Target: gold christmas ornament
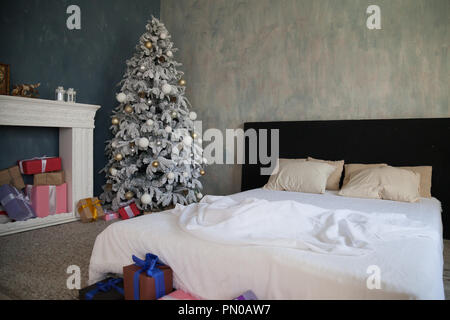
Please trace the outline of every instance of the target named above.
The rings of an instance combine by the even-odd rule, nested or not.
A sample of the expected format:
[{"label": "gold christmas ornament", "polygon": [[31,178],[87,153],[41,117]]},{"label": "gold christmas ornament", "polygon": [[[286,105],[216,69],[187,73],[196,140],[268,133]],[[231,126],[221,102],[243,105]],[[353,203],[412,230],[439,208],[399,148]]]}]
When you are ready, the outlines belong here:
[{"label": "gold christmas ornament", "polygon": [[198,137],[198,134],[194,132],[192,135],[192,138],[195,139]]},{"label": "gold christmas ornament", "polygon": [[113,117],[111,121],[112,124],[114,125],[118,125],[119,123],[119,119],[117,117]]},{"label": "gold christmas ornament", "polygon": [[130,114],[131,113],[133,112],[133,108],[129,105],[128,105],[126,106],[125,106],[124,110],[125,112]]},{"label": "gold christmas ornament", "polygon": [[205,171],[202,169],[201,168],[200,173],[202,176],[205,175]]},{"label": "gold christmas ornament", "polygon": [[173,118],[176,118],[177,116],[178,115],[176,111],[173,111],[171,114],[172,119]]},{"label": "gold christmas ornament", "polygon": [[179,81],[179,83],[181,86],[185,86],[186,84],[186,80],[182,79]]},{"label": "gold christmas ornament", "polygon": [[128,191],[127,193],[126,191],[125,197],[127,200],[131,200],[134,196],[134,193],[130,191]]},{"label": "gold christmas ornament", "polygon": [[109,170],[109,172],[111,175],[115,175],[117,173],[117,169],[116,169],[113,167],[112,166]]},{"label": "gold christmas ornament", "polygon": [[159,162],[157,161],[153,161],[152,164],[153,167],[156,168],[159,166]]},{"label": "gold christmas ornament", "polygon": [[145,42],[145,46],[147,49],[151,49],[152,48],[152,44],[151,41],[147,41]]},{"label": "gold christmas ornament", "polygon": [[121,161],[123,159],[123,155],[121,153],[117,153],[115,156],[115,160],[117,161]]}]

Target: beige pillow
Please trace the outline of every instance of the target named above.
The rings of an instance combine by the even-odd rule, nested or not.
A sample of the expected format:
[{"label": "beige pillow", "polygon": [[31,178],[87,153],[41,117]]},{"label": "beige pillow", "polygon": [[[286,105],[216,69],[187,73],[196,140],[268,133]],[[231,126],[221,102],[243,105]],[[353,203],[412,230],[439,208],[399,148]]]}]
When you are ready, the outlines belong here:
[{"label": "beige pillow", "polygon": [[311,157],[307,157],[308,161],[314,161],[323,163],[327,163],[335,167],[335,171],[329,176],[326,187],[327,190],[339,190],[339,185],[343,170],[344,166],[344,160],[336,161],[332,161],[315,159]]},{"label": "beige pillow", "polygon": [[280,160],[280,169],[272,185],[266,184],[263,188],[265,189],[298,192],[313,193],[324,193],[325,191],[326,185],[328,178],[334,171],[335,167],[326,163],[323,163],[311,161],[290,161],[284,165]]},{"label": "beige pillow", "polygon": [[339,195],[351,197],[368,198],[391,200],[397,201],[412,202],[419,200],[420,196],[419,192],[420,182],[420,174],[408,170],[386,166],[371,168],[365,169],[353,175],[347,185],[343,186],[339,193]]},{"label": "beige pillow", "polygon": [[344,187],[350,180],[353,175],[358,173],[365,169],[372,168],[387,166],[387,164],[382,163],[380,164],[347,164],[343,167],[345,167],[345,174],[342,187]]},{"label": "beige pillow", "polygon": [[431,198],[432,173],[432,166],[414,166],[412,167],[397,167],[404,169],[412,171],[416,173],[420,174],[420,187],[419,192],[421,197],[427,198]]},{"label": "beige pillow", "polygon": [[285,166],[286,164],[294,162],[303,162],[307,160],[304,158],[292,159],[288,159],[280,158],[282,159],[277,159],[277,163],[275,167],[273,172],[269,178],[268,182],[263,188],[267,187],[268,189],[275,190],[275,183],[279,170]]}]

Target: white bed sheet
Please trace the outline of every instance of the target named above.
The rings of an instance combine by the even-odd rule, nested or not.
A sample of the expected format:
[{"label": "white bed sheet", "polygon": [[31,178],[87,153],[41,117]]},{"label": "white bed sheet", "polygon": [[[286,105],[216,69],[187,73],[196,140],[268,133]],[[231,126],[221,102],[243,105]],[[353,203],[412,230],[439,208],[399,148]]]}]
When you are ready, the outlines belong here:
[{"label": "white bed sheet", "polygon": [[[208,299],[231,299],[250,289],[261,299],[445,299],[442,276],[443,266],[443,254],[441,209],[439,200],[422,198],[417,204],[383,200],[350,198],[339,196],[334,192],[328,192],[322,195],[255,189],[230,196],[236,200],[252,197],[275,201],[292,200],[329,209],[348,209],[370,213],[402,213],[411,219],[420,221],[432,227],[440,236],[438,241],[428,238],[414,238],[391,241],[375,247],[374,252],[361,256],[348,256],[330,255],[295,249],[260,246],[231,246],[201,240],[181,230],[177,222],[178,217],[166,212],[148,215],[112,224],[97,237],[91,257],[89,276],[90,283],[103,279],[107,273],[122,274],[122,267],[132,263],[132,254],[142,257],[148,252],[156,254],[174,270],[174,286],[187,291],[198,297]],[[369,266],[376,266],[380,269],[381,289],[369,290],[366,284]]]}]

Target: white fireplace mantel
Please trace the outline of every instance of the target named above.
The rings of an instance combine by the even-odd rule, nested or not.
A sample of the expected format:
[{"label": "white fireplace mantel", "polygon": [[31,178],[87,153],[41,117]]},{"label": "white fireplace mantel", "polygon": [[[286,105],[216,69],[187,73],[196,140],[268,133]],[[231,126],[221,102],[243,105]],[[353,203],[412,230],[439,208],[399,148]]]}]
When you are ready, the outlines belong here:
[{"label": "white fireplace mantel", "polygon": [[50,127],[59,127],[59,155],[62,159],[62,167],[65,172],[68,194],[68,212],[49,216],[44,218],[37,218],[21,221],[0,224],[0,236],[73,221],[80,219],[76,210],[76,204],[81,198],[93,197],[93,134],[95,113],[101,106],[76,103],[71,103],[49,100],[0,95],[0,125],[17,126]]}]

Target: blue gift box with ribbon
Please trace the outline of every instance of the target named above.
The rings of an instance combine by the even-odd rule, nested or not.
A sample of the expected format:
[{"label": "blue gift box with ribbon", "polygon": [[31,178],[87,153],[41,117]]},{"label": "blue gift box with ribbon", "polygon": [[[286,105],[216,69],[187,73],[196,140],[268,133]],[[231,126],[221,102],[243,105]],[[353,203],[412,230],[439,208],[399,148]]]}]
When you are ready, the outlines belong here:
[{"label": "blue gift box with ribbon", "polygon": [[149,253],[148,252],[143,260],[133,255],[132,258],[135,263],[134,264],[123,267],[124,289],[125,300],[155,300],[173,291],[173,273],[169,266],[162,263],[156,255]]},{"label": "blue gift box with ribbon", "polygon": [[5,209],[7,213],[9,218],[18,221],[24,221],[36,217],[35,213],[32,208],[29,199],[20,192],[14,187],[10,185],[6,184],[1,186],[0,187],[0,203]]},{"label": "blue gift box with ribbon", "polygon": [[114,278],[110,277],[85,288],[84,288],[79,291],[79,300],[124,300],[123,279],[121,278]]}]

